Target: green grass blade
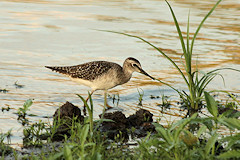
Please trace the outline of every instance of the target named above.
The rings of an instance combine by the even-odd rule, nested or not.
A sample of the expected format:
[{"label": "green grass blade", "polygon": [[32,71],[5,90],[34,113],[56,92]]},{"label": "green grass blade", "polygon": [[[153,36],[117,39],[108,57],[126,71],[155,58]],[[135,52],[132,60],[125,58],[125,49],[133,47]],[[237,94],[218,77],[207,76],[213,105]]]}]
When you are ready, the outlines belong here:
[{"label": "green grass blade", "polygon": [[200,30],[203,25],[203,24],[205,21],[211,14],[215,9],[217,6],[222,0],[219,0],[208,13],[203,19],[197,29],[193,37],[191,44],[190,53],[192,54],[194,44],[195,38],[196,40],[197,34],[198,34]]},{"label": "green grass blade", "polygon": [[154,80],[158,81],[159,81],[159,82],[164,84],[165,85],[166,85],[177,92],[180,93],[178,90],[167,83],[157,79]]},{"label": "green grass blade", "polygon": [[240,134],[235,134],[237,135],[233,135],[222,138],[221,141],[223,143],[227,142],[227,144],[225,148],[225,150],[229,150],[233,149],[233,146],[240,143],[237,142],[240,140]]},{"label": "green grass blade", "polygon": [[228,127],[232,129],[236,129],[240,130],[240,119],[232,118],[228,118],[224,117],[220,119],[222,120],[220,122]]},{"label": "green grass blade", "polygon": [[212,78],[208,80],[204,86],[203,87],[204,90],[208,84],[209,83],[213,80],[211,79],[214,79],[217,75],[221,77],[223,81],[224,86],[225,86],[225,82],[224,77],[220,74],[214,74]]},{"label": "green grass blade", "polygon": [[25,113],[28,109],[29,111],[29,108],[33,103],[31,99],[27,99],[29,100],[26,100],[23,106],[23,110]]},{"label": "green grass blade", "polygon": [[187,30],[187,52],[189,55],[190,61],[191,59],[191,55],[189,49],[190,45],[189,47],[189,30],[190,16],[190,11],[189,9],[188,17]]},{"label": "green grass blade", "polygon": [[221,68],[215,69],[209,72],[206,73],[209,74],[219,71],[224,70],[230,70],[240,72],[240,70],[238,69],[236,69],[227,67],[225,68]]},{"label": "green grass blade", "polygon": [[[86,101],[81,95],[77,94],[78,97],[82,100],[84,104],[87,109],[89,116],[89,120],[88,118],[90,125],[90,130],[92,133],[93,129],[93,110],[91,110],[91,109],[87,103]],[[91,99],[91,95],[89,98]]]},{"label": "green grass blade", "polygon": [[162,55],[170,61],[179,72],[183,78],[186,84],[189,85],[189,84],[186,78],[181,70],[172,59],[163,52],[157,47],[151,43],[144,39],[138,36],[133,35],[125,33],[113,31],[105,30],[99,30],[97,31],[102,31],[107,32],[120,34],[130,37],[136,38],[139,39],[152,47],[162,54]]},{"label": "green grass blade", "polygon": [[179,38],[181,42],[182,48],[185,58],[186,59],[187,59],[186,55],[187,57],[187,54],[184,41],[181,30],[175,15],[173,10],[169,3],[166,1],[166,2],[168,5],[172,14],[175,24],[179,37]]},{"label": "green grass blade", "polygon": [[190,118],[184,119],[177,129],[175,130],[174,135],[174,140],[177,140],[180,134],[184,129],[184,127],[188,124],[194,119],[196,119],[196,118],[198,114],[199,113],[194,113]]},{"label": "green grass blade", "polygon": [[80,136],[81,142],[81,144],[80,145],[83,150],[84,150],[84,146],[87,139],[87,137],[89,133],[90,126],[87,124],[83,126],[82,131]]},{"label": "green grass blade", "polygon": [[65,160],[72,160],[73,159],[71,150],[68,145],[65,145],[64,150],[64,156]]},{"label": "green grass blade", "polygon": [[204,74],[201,78],[196,84],[198,84],[195,86],[199,89],[201,89],[204,84],[208,81],[209,78],[210,80],[210,76],[211,77],[216,74]]},{"label": "green grass blade", "polygon": [[93,113],[93,103],[91,94],[88,92],[88,93],[90,104],[91,113]]},{"label": "green grass blade", "polygon": [[[240,70],[232,68],[217,68],[219,69],[215,69],[213,70],[208,72],[203,76],[201,78],[198,82],[198,84],[203,84],[206,83],[202,81],[207,81],[206,78],[207,80],[208,76],[215,75],[213,74],[217,75],[215,72],[223,70],[230,70],[240,72]],[[200,88],[201,88],[200,85],[197,86]]]},{"label": "green grass blade", "polygon": [[190,95],[188,94],[183,90],[182,92],[183,92],[182,96],[186,97],[186,99],[190,100]]},{"label": "green grass blade", "polygon": [[207,85],[215,78],[217,74],[212,74],[214,75],[210,75],[205,78],[200,85],[200,87],[198,89],[198,96],[201,96]]},{"label": "green grass blade", "polygon": [[210,113],[216,118],[218,116],[218,112],[217,103],[214,99],[208,92],[204,92],[205,98],[207,104],[207,108]]},{"label": "green grass blade", "polygon": [[240,149],[236,150],[230,150],[221,154],[216,158],[220,159],[240,159]]},{"label": "green grass blade", "polygon": [[198,139],[206,130],[207,128],[204,124],[202,127],[201,126],[197,132],[197,135]]},{"label": "green grass blade", "polygon": [[[224,79],[220,74],[215,73],[215,72],[223,70],[230,70],[240,72],[240,70],[232,68],[217,68],[219,69],[215,69],[209,72],[208,72],[203,76],[201,78],[197,83],[197,89],[199,90],[198,92],[200,96],[209,82],[210,83],[211,81],[216,75],[220,75],[222,77],[223,81],[223,84],[224,82],[225,84]],[[212,77],[213,76],[214,76],[213,78]]]},{"label": "green grass blade", "polygon": [[91,110],[89,106],[86,101],[81,95],[77,94],[77,95],[82,101],[87,109],[89,114],[90,114]]},{"label": "green grass blade", "polygon": [[216,142],[218,137],[218,134],[216,133],[213,134],[215,135],[211,135],[213,136],[209,138],[207,143],[205,147],[205,153],[207,156],[210,152],[211,148],[214,148]]},{"label": "green grass blade", "polygon": [[169,134],[167,129],[166,129],[161,126],[160,126],[156,128],[156,130],[161,137],[162,138],[169,144],[171,144],[172,140],[172,138],[170,134]]}]

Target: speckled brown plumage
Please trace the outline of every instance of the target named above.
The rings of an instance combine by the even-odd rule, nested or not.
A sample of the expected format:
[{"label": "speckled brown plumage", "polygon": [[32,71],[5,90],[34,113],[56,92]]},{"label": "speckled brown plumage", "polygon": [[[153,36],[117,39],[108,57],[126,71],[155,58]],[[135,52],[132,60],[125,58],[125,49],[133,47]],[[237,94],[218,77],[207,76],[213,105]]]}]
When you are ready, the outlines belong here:
[{"label": "speckled brown plumage", "polygon": [[92,91],[99,90],[107,90],[116,86],[119,85],[123,84],[129,81],[131,77],[133,72],[138,72],[143,74],[153,79],[155,79],[149,75],[143,70],[139,61],[134,58],[130,57],[124,61],[123,66],[120,66],[119,64],[111,62],[105,61],[95,61],[82,64],[73,66],[46,66],[46,68],[48,68],[52,70],[63,74],[69,76],[72,80],[84,85],[88,86],[92,88]]},{"label": "speckled brown plumage", "polygon": [[121,66],[115,63],[104,61],[92,61],[94,62],[90,62],[78,65],[72,66],[62,66],[64,67],[58,66],[52,67],[50,66],[46,66],[46,68],[48,68],[52,70],[69,76],[72,78],[78,78],[86,80],[92,81],[105,73],[107,73],[111,68],[115,68],[120,69],[121,67]]}]

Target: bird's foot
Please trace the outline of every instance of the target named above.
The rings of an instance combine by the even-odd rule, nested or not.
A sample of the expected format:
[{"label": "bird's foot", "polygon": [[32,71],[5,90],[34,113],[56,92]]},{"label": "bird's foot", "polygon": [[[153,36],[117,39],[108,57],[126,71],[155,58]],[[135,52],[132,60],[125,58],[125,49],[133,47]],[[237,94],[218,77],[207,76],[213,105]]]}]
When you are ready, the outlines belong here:
[{"label": "bird's foot", "polygon": [[106,103],[106,108],[107,110],[113,108],[113,107],[107,104]]}]

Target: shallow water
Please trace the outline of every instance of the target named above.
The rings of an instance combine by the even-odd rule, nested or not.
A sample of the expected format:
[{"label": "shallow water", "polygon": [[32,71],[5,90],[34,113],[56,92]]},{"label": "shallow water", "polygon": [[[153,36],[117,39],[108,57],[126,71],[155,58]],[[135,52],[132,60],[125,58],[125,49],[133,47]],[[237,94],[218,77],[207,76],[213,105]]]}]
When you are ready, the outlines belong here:
[{"label": "shallow water", "polygon": [[[180,89],[186,89],[182,79],[172,65],[155,50],[136,39],[116,34],[104,32],[97,30],[109,30],[134,34],[143,37],[156,45],[177,62],[181,64],[181,45],[168,6],[164,1],[154,0],[143,0],[139,1],[121,0],[117,1],[97,0],[88,1],[64,0],[51,1],[37,0],[1,0],[0,5],[0,13],[1,17],[0,24],[0,89],[8,89],[7,93],[0,93],[0,106],[13,108],[8,112],[0,113],[0,132],[6,132],[12,128],[13,137],[12,143],[21,143],[21,125],[17,123],[17,117],[14,113],[28,99],[34,99],[34,103],[29,112],[39,116],[29,118],[34,121],[42,120],[51,122],[51,118],[42,118],[46,116],[51,117],[57,108],[65,102],[69,101],[78,106],[83,106],[76,93],[86,97],[89,88],[76,84],[63,76],[44,68],[45,65],[73,65],[95,60],[107,60],[122,64],[127,57],[136,57],[141,63],[143,68],[152,76],[167,82]],[[215,68],[226,67],[240,68],[240,2],[232,0],[222,2],[208,19],[200,32],[194,48],[194,58],[198,60],[198,67],[205,72]],[[113,89],[109,92],[111,96],[118,93],[120,97],[119,104],[112,104],[109,98],[109,103],[121,109],[128,115],[132,114],[138,109],[139,93],[144,93],[143,100],[143,108],[149,109],[154,115],[155,119],[163,117],[162,124],[181,118],[177,114],[179,109],[175,107],[166,114],[162,115],[157,104],[161,104],[161,98],[151,99],[151,95],[157,96],[168,95],[173,102],[179,99],[176,93],[167,87],[159,83],[152,81],[147,77],[134,72],[133,78],[128,83]],[[190,32],[192,36],[201,20],[208,12],[215,2],[205,0],[196,2],[187,0],[170,1],[183,31],[186,31],[187,17],[190,8]],[[208,89],[224,89],[239,94],[240,82],[240,74],[232,71],[222,71],[226,84],[225,87],[220,77],[211,82]],[[101,91],[97,91],[93,96],[96,119],[103,108],[103,95]],[[16,89],[15,82],[25,87]]]}]

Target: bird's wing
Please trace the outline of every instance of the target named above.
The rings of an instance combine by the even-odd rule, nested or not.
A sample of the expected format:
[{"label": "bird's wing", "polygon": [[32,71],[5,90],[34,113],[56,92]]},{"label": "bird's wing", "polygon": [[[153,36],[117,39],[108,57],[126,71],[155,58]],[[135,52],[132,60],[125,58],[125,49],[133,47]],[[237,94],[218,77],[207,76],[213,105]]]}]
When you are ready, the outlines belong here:
[{"label": "bird's wing", "polygon": [[105,73],[109,71],[110,67],[111,69],[113,65],[117,65],[114,63],[103,61],[92,61],[94,62],[90,62],[74,66],[66,66],[62,67],[58,66],[54,67],[46,66],[46,68],[48,68],[52,70],[69,76],[73,78],[78,78],[86,80],[88,80],[92,81]]}]

